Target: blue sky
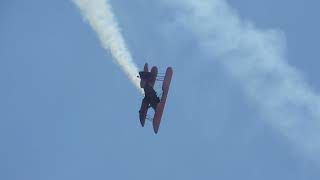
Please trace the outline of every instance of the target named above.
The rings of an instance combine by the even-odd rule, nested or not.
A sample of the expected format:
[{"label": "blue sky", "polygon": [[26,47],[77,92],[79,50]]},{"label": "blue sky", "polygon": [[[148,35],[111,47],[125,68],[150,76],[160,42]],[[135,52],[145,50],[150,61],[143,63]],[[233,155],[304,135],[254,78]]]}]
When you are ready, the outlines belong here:
[{"label": "blue sky", "polygon": [[[255,103],[246,96],[242,87],[222,65],[205,54],[200,47],[197,37],[187,27],[174,24],[177,9],[161,1],[135,0],[137,1],[110,0],[123,35],[136,63],[140,68],[147,61],[152,65],[157,65],[163,72],[168,65],[174,67],[174,75],[171,89],[159,133],[154,136],[150,121],[145,128],[141,128],[138,118],[138,110],[142,98],[123,73],[113,61],[110,54],[102,48],[98,39],[88,24],[84,22],[77,8],[69,1],[14,1],[5,0],[0,3],[0,100],[0,179],[33,179],[165,179],[311,179],[320,179],[319,162],[317,158],[304,152],[278,129],[268,122]],[[241,1],[229,0],[229,5],[234,8],[241,17],[254,23],[258,29],[277,29],[285,34],[286,43],[285,56],[291,66],[298,69],[313,90],[319,93],[320,85],[318,67],[319,24],[317,20],[319,3],[315,1],[306,3],[302,1],[250,0]]]}]

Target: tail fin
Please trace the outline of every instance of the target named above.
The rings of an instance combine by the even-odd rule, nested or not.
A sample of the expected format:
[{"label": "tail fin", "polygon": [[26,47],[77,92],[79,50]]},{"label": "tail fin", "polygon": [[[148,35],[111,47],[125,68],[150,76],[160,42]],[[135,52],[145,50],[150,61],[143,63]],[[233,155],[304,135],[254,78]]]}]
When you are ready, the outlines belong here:
[{"label": "tail fin", "polygon": [[144,71],[146,72],[150,72],[148,70],[148,63],[145,63],[144,67]]}]

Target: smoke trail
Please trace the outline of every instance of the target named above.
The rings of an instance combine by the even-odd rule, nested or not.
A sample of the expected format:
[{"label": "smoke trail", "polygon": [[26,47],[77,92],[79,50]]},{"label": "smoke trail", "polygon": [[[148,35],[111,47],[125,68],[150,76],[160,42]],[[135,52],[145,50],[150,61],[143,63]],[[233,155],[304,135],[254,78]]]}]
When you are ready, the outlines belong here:
[{"label": "smoke trail", "polygon": [[320,143],[319,139],[320,135],[320,100],[319,96],[304,80],[298,70],[288,64],[285,55],[285,41],[284,34],[276,30],[263,30],[258,28],[251,22],[241,19],[235,11],[223,0],[204,0],[200,1],[186,0],[164,0],[171,7],[175,8],[176,16],[174,23],[179,25],[191,31],[198,40],[199,45],[205,54],[211,58],[220,62],[227,71],[243,88],[245,93],[253,102],[257,104],[259,109],[269,123],[276,129],[288,138],[291,143],[295,144],[299,151],[304,152],[309,158],[316,159],[319,163],[320,157]]},{"label": "smoke trail", "polygon": [[130,53],[127,48],[114,17],[111,7],[106,0],[72,0],[79,8],[81,12],[84,17],[89,23],[93,29],[97,34],[104,48],[110,50],[113,57],[123,70],[131,81],[143,95],[143,91],[139,85],[139,80],[137,77],[138,73],[138,69],[133,61]]}]

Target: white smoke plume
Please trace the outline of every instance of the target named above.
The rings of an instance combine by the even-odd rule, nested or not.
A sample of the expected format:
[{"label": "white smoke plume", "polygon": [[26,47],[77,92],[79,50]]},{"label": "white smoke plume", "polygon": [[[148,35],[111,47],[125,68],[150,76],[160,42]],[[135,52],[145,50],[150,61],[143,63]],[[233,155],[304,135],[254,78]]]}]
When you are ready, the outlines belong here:
[{"label": "white smoke plume", "polygon": [[134,62],[133,63],[132,57],[126,46],[126,44],[116,21],[110,5],[107,0],[72,0],[79,8],[83,16],[89,23],[99,38],[102,45],[106,50],[110,50],[112,55],[115,60],[126,74],[131,81],[139,91],[143,94],[143,90],[140,88],[139,81],[137,77],[138,73],[138,69]]},{"label": "white smoke plume", "polygon": [[260,29],[251,22],[243,19],[239,16],[235,10],[231,8],[225,0],[163,0],[170,8],[174,8],[176,15],[174,23],[192,32],[198,41],[198,44],[206,55],[219,62],[223,65],[227,71],[243,88],[245,93],[250,100],[256,104],[264,117],[272,126],[289,139],[291,143],[297,147],[297,150],[302,152],[310,158],[320,161],[320,100],[319,96],[304,80],[300,72],[288,63],[285,53],[286,49],[284,33],[278,30],[266,29]]}]

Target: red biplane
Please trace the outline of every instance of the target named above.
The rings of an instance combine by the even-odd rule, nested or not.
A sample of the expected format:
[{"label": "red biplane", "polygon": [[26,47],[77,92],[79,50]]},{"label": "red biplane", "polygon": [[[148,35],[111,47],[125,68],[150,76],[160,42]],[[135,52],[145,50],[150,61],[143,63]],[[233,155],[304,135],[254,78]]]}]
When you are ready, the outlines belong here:
[{"label": "red biplane", "polygon": [[[145,96],[142,101],[141,107],[139,111],[139,116],[142,127],[144,126],[147,115],[147,111],[151,106],[153,108],[155,112],[153,118],[153,128],[155,133],[157,133],[160,125],[161,119],[166,101],[170,84],[173,72],[172,68],[170,67],[167,68],[166,72],[164,77],[161,77],[164,79],[159,79],[157,67],[153,66],[150,72],[149,72],[148,68],[148,64],[146,63],[144,67],[144,70],[139,72],[139,78],[141,79],[140,83],[140,87],[144,89]],[[163,81],[162,86],[162,95],[158,96],[156,91],[154,90],[154,86],[156,82],[157,81]]]}]

